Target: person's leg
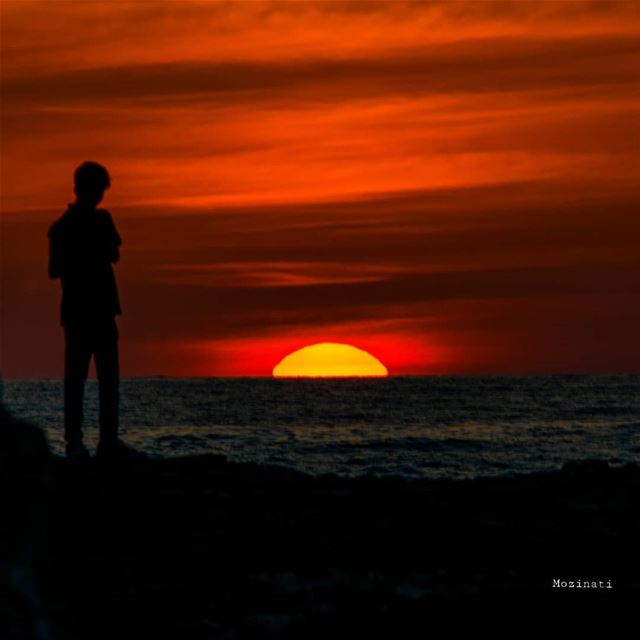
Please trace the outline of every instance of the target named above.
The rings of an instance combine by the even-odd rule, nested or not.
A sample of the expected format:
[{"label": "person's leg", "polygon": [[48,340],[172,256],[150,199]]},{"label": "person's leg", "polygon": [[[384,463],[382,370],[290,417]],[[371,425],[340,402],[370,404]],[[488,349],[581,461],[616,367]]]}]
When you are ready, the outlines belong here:
[{"label": "person's leg", "polygon": [[68,445],[76,445],[82,442],[83,402],[85,383],[87,378],[91,354],[91,348],[85,328],[76,326],[65,326],[65,363],[64,386],[64,418],[65,440]]},{"label": "person's leg", "polygon": [[100,442],[107,444],[117,441],[119,422],[119,368],[118,345],[118,330],[115,320],[99,327],[96,332],[93,348],[99,385],[99,412]]}]

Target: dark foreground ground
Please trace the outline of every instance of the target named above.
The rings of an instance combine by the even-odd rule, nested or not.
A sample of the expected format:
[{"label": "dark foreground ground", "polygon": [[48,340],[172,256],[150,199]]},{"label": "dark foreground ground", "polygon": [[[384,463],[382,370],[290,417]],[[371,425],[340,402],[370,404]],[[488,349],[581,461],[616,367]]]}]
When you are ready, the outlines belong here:
[{"label": "dark foreground ground", "polygon": [[[184,640],[211,638],[323,638],[340,633],[359,636],[377,630],[402,638],[419,624],[427,632],[436,626],[520,624],[548,626],[600,621],[608,625],[635,622],[640,594],[640,578],[635,568],[640,527],[638,496],[640,470],[636,465],[614,469],[599,461],[570,466],[554,474],[468,481],[414,481],[368,477],[352,480],[329,476],[315,478],[284,469],[227,463],[223,458],[212,456],[145,461],[116,465],[92,461],[74,464],[40,455],[41,438],[34,430],[10,457],[2,457],[4,513],[12,531],[3,552],[6,566],[34,566],[34,591],[27,570],[18,572],[18,587],[8,579],[0,600],[5,632],[17,637],[35,621],[55,640],[169,637]],[[553,589],[552,579],[611,581],[613,589]]]}]

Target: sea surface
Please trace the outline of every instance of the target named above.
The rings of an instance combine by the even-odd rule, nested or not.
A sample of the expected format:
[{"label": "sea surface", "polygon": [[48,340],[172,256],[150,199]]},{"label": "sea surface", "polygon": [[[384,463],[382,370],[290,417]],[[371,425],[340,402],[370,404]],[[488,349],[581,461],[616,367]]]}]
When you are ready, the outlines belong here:
[{"label": "sea surface", "polygon": [[[156,457],[209,453],[224,454],[231,460],[284,465],[315,474],[397,474],[410,477],[465,478],[555,470],[570,460],[601,459],[616,464],[640,461],[640,376],[569,376],[537,377],[408,377],[325,379],[225,378],[129,378],[121,382],[121,433],[124,440]],[[3,382],[3,400],[14,415],[44,427],[54,453],[63,453],[62,425],[63,417],[61,380],[12,380]],[[94,448],[97,438],[97,382],[89,380],[85,404],[86,442]]]}]

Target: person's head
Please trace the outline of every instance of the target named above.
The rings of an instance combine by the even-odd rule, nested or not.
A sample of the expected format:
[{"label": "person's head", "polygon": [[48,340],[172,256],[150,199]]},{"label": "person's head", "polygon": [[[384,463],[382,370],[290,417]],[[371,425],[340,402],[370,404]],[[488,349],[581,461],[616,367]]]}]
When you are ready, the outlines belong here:
[{"label": "person's head", "polygon": [[78,203],[95,207],[102,201],[105,190],[110,187],[110,177],[106,168],[98,163],[90,161],[86,161],[77,167],[74,173],[74,190]]}]

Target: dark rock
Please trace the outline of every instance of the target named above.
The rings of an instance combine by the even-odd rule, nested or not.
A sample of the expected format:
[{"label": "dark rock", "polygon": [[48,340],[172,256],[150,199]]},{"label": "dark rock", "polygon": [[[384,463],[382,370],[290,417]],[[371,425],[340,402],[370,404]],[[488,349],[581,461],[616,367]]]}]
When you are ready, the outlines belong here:
[{"label": "dark rock", "polygon": [[[48,455],[42,435],[26,427],[13,450],[2,448],[4,494],[16,517],[13,538],[36,539],[44,529],[43,502],[47,496],[48,562],[34,563],[55,639],[64,640],[137,637],[212,638],[323,638],[350,628],[361,634],[379,631],[395,634],[409,621],[427,631],[437,625],[519,623],[550,625],[565,621],[606,620],[613,624],[630,622],[635,614],[640,583],[631,559],[635,557],[640,524],[640,471],[637,466],[611,467],[601,460],[567,465],[557,473],[457,481],[438,481],[369,476],[353,479],[330,475],[313,477],[288,469],[250,464],[234,464],[219,456],[138,460],[104,466],[93,460],[77,466],[61,459],[52,461],[49,488],[45,487]],[[616,588],[609,592],[559,593],[551,587],[553,578],[612,580]]]}]

